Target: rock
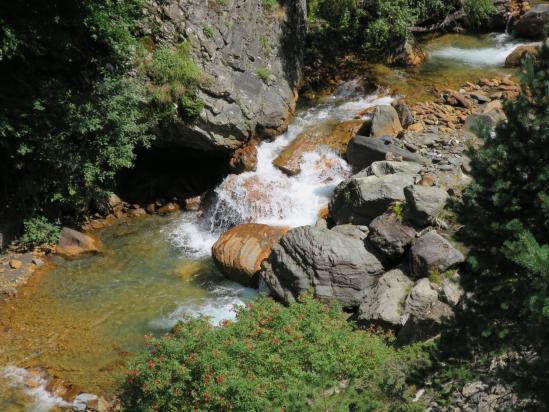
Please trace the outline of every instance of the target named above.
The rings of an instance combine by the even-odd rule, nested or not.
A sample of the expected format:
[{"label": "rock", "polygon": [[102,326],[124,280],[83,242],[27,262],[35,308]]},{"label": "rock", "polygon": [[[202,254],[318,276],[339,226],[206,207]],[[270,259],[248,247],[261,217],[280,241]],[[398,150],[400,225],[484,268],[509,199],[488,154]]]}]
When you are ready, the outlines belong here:
[{"label": "rock", "polygon": [[140,207],[139,207],[135,209],[131,209],[128,211],[128,215],[132,217],[138,217],[147,215],[147,211],[144,209]]},{"label": "rock", "polygon": [[411,221],[421,226],[430,223],[445,207],[448,197],[447,192],[439,188],[419,185],[405,187],[404,192],[406,200],[406,213]]},{"label": "rock", "polygon": [[416,123],[414,116],[409,106],[405,102],[400,101],[394,105],[395,110],[397,111],[400,122],[403,128],[407,128],[412,125]]},{"label": "rock", "polygon": [[196,196],[194,197],[185,199],[185,209],[188,210],[192,211],[196,211],[200,210],[201,205],[202,201],[202,196]]},{"label": "rock", "polygon": [[387,63],[397,65],[408,67],[420,65],[427,57],[426,53],[419,47],[418,47],[412,36],[397,45],[389,48],[391,50],[387,59]]},{"label": "rock", "polygon": [[[263,0],[204,1],[188,0],[154,0],[146,3],[149,21],[144,23],[142,36],[151,38],[157,46],[175,48],[184,40],[190,45],[192,58],[200,68],[203,79],[197,92],[197,98],[204,103],[204,108],[197,119],[190,122],[183,119],[173,119],[158,135],[159,144],[194,148],[207,151],[233,151],[249,141],[250,136],[273,137],[283,131],[297,99],[297,88],[300,82],[307,23],[305,0],[286,2],[284,6],[271,10],[265,7]],[[261,78],[257,73],[268,70],[269,75],[268,82]],[[206,21],[209,27],[207,35],[204,29]]]},{"label": "rock", "polygon": [[2,231],[0,229],[0,251],[1,251],[7,246],[6,244],[4,235]]},{"label": "rock", "polygon": [[154,214],[156,211],[156,205],[153,203],[149,203],[151,204],[147,205],[145,209],[148,214]]},{"label": "rock", "polygon": [[417,316],[422,316],[429,311],[432,306],[438,301],[438,293],[434,286],[431,283],[428,278],[422,278],[416,282],[410,294],[406,299],[404,307],[404,311],[405,313]]},{"label": "rock", "polygon": [[387,154],[390,153],[397,157],[401,157],[403,160],[423,164],[427,162],[424,158],[409,151],[401,147],[401,142],[397,139],[387,136],[379,138],[360,136],[355,136],[348,145],[346,157],[348,161],[355,171],[360,171],[370,166],[373,162],[387,160]]},{"label": "rock", "polygon": [[419,174],[422,168],[418,163],[409,162],[403,161],[404,162],[388,161],[378,161],[371,164],[366,170],[366,175],[373,175],[379,177],[391,174],[402,173],[406,173],[410,175],[414,175]]},{"label": "rock", "polygon": [[74,399],[72,409],[76,412],[85,412],[91,410],[97,410],[99,406],[99,400],[98,396],[93,394],[87,393],[81,393]]},{"label": "rock", "polygon": [[516,48],[512,53],[508,55],[505,62],[505,66],[510,68],[517,67],[521,66],[524,58],[528,55],[532,57],[535,61],[538,58],[541,45],[541,43],[532,43],[530,44],[522,45]]},{"label": "rock", "polygon": [[395,109],[389,105],[380,105],[375,108],[371,121],[370,132],[370,137],[392,136],[396,136],[403,130],[400,122],[399,115]]},{"label": "rock", "polygon": [[92,200],[92,205],[95,210],[96,211],[105,216],[116,211],[120,211],[124,206],[123,202],[118,195],[112,192],[103,192]]},{"label": "rock", "polygon": [[456,306],[459,302],[464,293],[463,289],[455,281],[451,279],[446,278],[442,281],[440,295],[440,299],[444,302],[452,306]]},{"label": "rock", "polygon": [[435,231],[430,231],[419,238],[411,248],[411,270],[413,275],[418,278],[427,277],[434,271],[442,273],[450,268],[463,262],[465,258],[462,253],[456,249],[445,239]]},{"label": "rock", "polygon": [[397,173],[380,177],[374,176],[358,177],[354,177],[341,183],[336,189],[330,205],[330,214],[335,222],[339,224],[351,223],[357,225],[368,225],[372,220],[386,211],[392,203],[404,200],[404,188],[414,183],[414,177],[404,173]]},{"label": "rock", "polygon": [[261,263],[270,255],[273,245],[287,232],[287,228],[275,227],[259,224],[243,224],[233,228],[222,235],[214,245],[212,249],[212,256],[214,261],[222,273],[228,278],[247,286],[258,286],[258,275],[261,268]]},{"label": "rock", "polygon": [[382,326],[399,327],[403,325],[403,304],[410,289],[414,284],[400,269],[394,269],[382,275],[378,282],[365,297],[359,308],[357,320],[363,322],[381,324]]},{"label": "rock", "polygon": [[428,340],[439,334],[441,329],[442,323],[453,317],[453,312],[450,306],[437,300],[428,307],[427,311],[417,314],[404,315],[407,318],[402,328],[397,335],[397,345],[401,346],[415,342]]},{"label": "rock", "polygon": [[255,144],[249,144],[245,146],[238,149],[233,153],[229,162],[229,166],[232,173],[241,173],[251,171],[255,171],[257,167],[257,148]]},{"label": "rock", "polygon": [[367,226],[357,226],[350,224],[346,224],[342,225],[339,225],[332,228],[331,230],[349,237],[360,240],[365,240],[368,236],[369,230]]},{"label": "rock", "polygon": [[372,254],[366,250],[363,241],[342,234],[332,230],[309,227],[300,227],[289,231],[273,249],[270,256],[264,265],[261,275],[276,297],[286,303],[294,302],[298,296],[308,291],[312,290],[316,296],[324,300],[330,300],[335,299],[347,308],[357,307],[362,301],[367,290],[375,284],[378,276],[382,273],[384,269],[380,261]]},{"label": "rock", "polygon": [[414,229],[408,226],[404,225],[396,214],[393,213],[389,214],[384,214],[374,219],[369,226],[370,231],[369,240],[373,246],[377,248],[381,252],[389,259],[394,259],[398,258],[404,254],[407,248],[415,237],[416,233]]},{"label": "rock", "polygon": [[411,132],[422,132],[425,130],[424,125],[418,122],[410,125],[407,128],[407,130]]},{"label": "rock", "polygon": [[472,104],[470,100],[465,97],[462,93],[456,91],[450,90],[446,92],[448,97],[448,98],[453,99],[458,103],[452,105],[458,106],[469,109],[472,108]]},{"label": "rock", "polygon": [[9,264],[10,268],[15,270],[20,269],[23,265],[23,263],[19,260],[15,259],[11,259],[9,262]]},{"label": "rock", "polygon": [[434,185],[436,181],[436,176],[429,174],[422,176],[420,181],[416,184],[423,186],[429,187]]},{"label": "rock", "polygon": [[174,202],[170,202],[161,207],[157,210],[157,213],[162,214],[167,214],[176,212],[180,210],[180,206],[176,203]]},{"label": "rock", "polygon": [[57,254],[61,255],[67,258],[72,258],[77,257],[83,254],[99,252],[99,246],[97,241],[90,236],[66,227],[64,227],[61,232],[59,241],[57,247]]},{"label": "rock", "polygon": [[341,155],[345,152],[350,140],[353,138],[362,125],[363,122],[359,120],[350,120],[352,121],[340,122],[334,121],[326,122],[308,129],[303,132],[287,146],[273,162],[274,165],[285,173],[291,176],[299,174],[300,170],[300,165],[304,154],[308,152],[313,152],[321,146],[325,146],[331,148]]},{"label": "rock", "polygon": [[468,116],[464,125],[465,129],[473,133],[477,134],[481,133],[482,130],[486,130],[490,131],[494,130],[498,123],[506,119],[505,113],[500,109],[494,109],[489,111],[481,113],[474,113]]},{"label": "rock", "polygon": [[518,35],[531,38],[542,38],[544,35],[544,27],[549,21],[549,4],[537,4],[525,13],[515,25],[514,30]]}]

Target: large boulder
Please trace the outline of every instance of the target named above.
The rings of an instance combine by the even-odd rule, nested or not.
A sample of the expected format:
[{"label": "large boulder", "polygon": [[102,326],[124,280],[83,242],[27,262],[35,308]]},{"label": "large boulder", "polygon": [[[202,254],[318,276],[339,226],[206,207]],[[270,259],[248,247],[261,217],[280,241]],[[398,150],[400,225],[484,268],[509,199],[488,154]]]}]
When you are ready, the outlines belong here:
[{"label": "large boulder", "polygon": [[480,112],[474,113],[468,116],[465,123],[465,129],[473,133],[478,134],[485,130],[492,131],[494,130],[498,123],[505,120],[506,116],[503,110],[503,106],[501,100],[495,100],[488,103],[481,108]]},{"label": "large boulder", "polygon": [[357,319],[360,322],[379,324],[383,326],[396,327],[402,326],[404,317],[403,303],[414,283],[399,269],[394,269],[384,274],[373,288],[365,297],[358,310]]},{"label": "large boulder", "polygon": [[299,295],[312,290],[316,296],[324,300],[338,300],[345,308],[353,308],[359,305],[367,292],[376,282],[378,277],[384,270],[382,264],[374,255],[367,251],[362,241],[331,230],[312,227],[307,226],[290,230],[273,249],[269,258],[264,263],[261,275],[276,297],[286,303],[294,302]]},{"label": "large boulder", "polygon": [[202,80],[196,96],[204,103],[204,108],[197,119],[191,122],[175,119],[163,129],[156,145],[176,145],[211,151],[231,151],[243,145],[254,135],[270,137],[280,133],[285,127],[297,99],[297,88],[300,81],[306,30],[306,0],[288,1],[274,8],[264,7],[264,0],[207,1],[201,0],[151,0],[146,6],[149,22],[143,25],[142,34],[152,39],[157,46],[176,47],[184,40],[191,46],[192,58],[202,71]]},{"label": "large boulder", "polygon": [[401,124],[403,128],[407,128],[411,125],[416,123],[416,120],[409,106],[405,102],[401,101],[395,104],[394,107],[398,114]]},{"label": "large boulder", "polygon": [[544,26],[549,23],[549,4],[538,4],[525,13],[515,25],[514,30],[518,35],[531,38],[542,38],[544,35]]},{"label": "large boulder", "polygon": [[401,157],[403,160],[422,164],[427,161],[419,155],[413,153],[403,147],[400,140],[389,136],[379,137],[356,136],[350,141],[346,155],[347,159],[355,171],[360,171],[370,166],[373,162],[387,160],[389,156],[396,158]]},{"label": "large boulder", "polygon": [[400,122],[399,115],[395,108],[389,105],[380,105],[375,108],[370,124],[370,137],[394,136],[398,135],[403,130]]},{"label": "large boulder", "polygon": [[262,262],[270,255],[273,245],[287,232],[288,228],[275,227],[259,224],[242,224],[231,229],[222,235],[217,241],[212,248],[212,256],[214,261],[221,272],[228,278],[247,286],[257,286]]},{"label": "large boulder", "polygon": [[406,201],[406,209],[407,217],[413,222],[421,226],[432,222],[433,219],[443,210],[448,198],[447,192],[437,187],[432,187],[417,185],[406,187],[404,190]]},{"label": "large boulder", "polygon": [[419,238],[412,247],[410,251],[411,257],[411,272],[416,278],[426,277],[435,272],[441,273],[463,262],[465,258],[463,254],[455,248],[445,239],[435,231],[430,231]]},{"label": "large boulder", "polygon": [[389,259],[394,259],[398,258],[404,254],[407,248],[415,237],[416,233],[414,229],[403,224],[398,216],[393,213],[388,214],[384,214],[374,219],[369,226],[370,231],[369,238],[370,243],[384,255]]},{"label": "large boulder", "polygon": [[414,183],[414,177],[408,174],[402,173],[397,173],[380,177],[374,176],[358,177],[354,177],[341,183],[336,189],[330,205],[330,214],[334,221],[338,224],[352,223],[358,225],[368,225],[372,220],[386,211],[392,203],[399,201],[404,201],[404,188]]},{"label": "large boulder", "polygon": [[344,154],[350,140],[361,127],[363,122],[359,120],[353,120],[344,122],[332,121],[326,122],[307,129],[303,132],[287,146],[273,162],[274,165],[285,173],[291,176],[299,174],[301,161],[305,153],[314,151],[321,146],[328,147],[340,154]]},{"label": "large boulder", "polygon": [[374,175],[379,177],[391,174],[400,173],[406,173],[412,175],[418,175],[423,167],[420,164],[412,162],[402,161],[378,161],[373,163],[364,171],[359,173],[361,175]]},{"label": "large boulder", "polygon": [[256,144],[252,143],[242,147],[236,150],[232,155],[229,161],[229,165],[231,172],[236,174],[251,171],[255,171],[257,168],[257,161],[258,163],[257,155],[258,153]]},{"label": "large boulder", "polygon": [[99,242],[91,236],[66,227],[64,227],[61,232],[57,246],[56,253],[66,258],[75,258],[85,254],[100,252]]},{"label": "large boulder", "polygon": [[520,67],[522,63],[526,56],[530,56],[535,60],[539,55],[539,50],[541,46],[541,43],[529,43],[531,44],[522,45],[516,48],[512,53],[508,55],[505,62],[505,66],[511,68],[516,67]]}]

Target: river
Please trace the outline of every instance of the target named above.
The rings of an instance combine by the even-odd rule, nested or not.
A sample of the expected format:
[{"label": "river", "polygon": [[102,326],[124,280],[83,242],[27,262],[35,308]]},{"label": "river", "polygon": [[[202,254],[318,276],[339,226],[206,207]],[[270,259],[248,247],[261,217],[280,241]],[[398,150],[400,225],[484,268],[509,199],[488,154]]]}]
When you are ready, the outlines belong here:
[{"label": "river", "polygon": [[[68,405],[48,392],[48,382],[29,373],[25,368],[40,367],[78,389],[108,396],[114,394],[125,369],[126,360],[141,349],[144,334],[161,335],[186,316],[207,315],[213,323],[234,317],[233,307],[254,298],[259,292],[225,280],[215,267],[210,257],[211,246],[223,231],[238,223],[253,222],[294,227],[316,223],[320,210],[326,206],[336,185],[351,174],[345,161],[329,150],[320,150],[306,155],[302,161],[300,174],[290,178],[273,166],[272,161],[299,133],[324,121],[354,119],[367,108],[392,102],[391,96],[355,94],[353,87],[344,84],[334,94],[311,107],[300,109],[285,133],[272,142],[264,142],[258,147],[258,171],[228,176],[215,190],[215,200],[203,213],[187,212],[169,216],[155,216],[123,221],[97,232],[104,246],[103,254],[68,262],[58,257],[50,259],[47,270],[42,271],[7,304],[0,305],[0,412],[46,411]],[[404,70],[373,66],[372,72],[381,86],[389,87],[396,94],[412,96],[417,100],[431,98],[434,89],[500,73],[506,56],[520,43],[506,35],[467,36],[447,35],[426,43],[429,59],[419,68]]]}]

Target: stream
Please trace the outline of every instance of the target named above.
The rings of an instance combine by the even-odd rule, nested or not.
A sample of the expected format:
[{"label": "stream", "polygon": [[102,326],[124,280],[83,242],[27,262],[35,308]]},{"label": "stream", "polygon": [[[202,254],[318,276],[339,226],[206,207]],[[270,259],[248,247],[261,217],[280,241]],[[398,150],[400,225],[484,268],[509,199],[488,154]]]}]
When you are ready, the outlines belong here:
[{"label": "stream", "polygon": [[[308,108],[300,109],[285,133],[272,142],[265,142],[258,146],[258,171],[228,176],[215,190],[215,199],[203,213],[185,212],[169,216],[154,216],[122,221],[96,232],[104,246],[102,254],[72,261],[54,257],[47,264],[48,269],[36,274],[29,284],[21,288],[18,297],[0,306],[0,412],[47,412],[54,408],[68,405],[50,393],[47,381],[29,372],[27,368],[40,367],[80,390],[109,396],[114,394],[125,371],[126,361],[142,349],[144,334],[161,335],[187,316],[206,315],[215,324],[235,317],[233,305],[243,305],[260,293],[226,280],[217,270],[210,257],[211,247],[222,232],[239,223],[253,222],[294,227],[316,223],[320,209],[326,207],[335,186],[351,174],[349,166],[336,154],[326,149],[320,149],[303,157],[300,174],[289,178],[273,166],[272,161],[301,132],[324,121],[354,119],[367,108],[392,102],[392,97],[379,95],[360,96],[351,88],[342,85],[332,96]],[[420,67],[408,70],[390,69],[377,64],[373,70],[381,86],[390,86],[396,93],[420,100],[428,94],[431,99],[434,88],[463,83],[507,71],[502,67],[506,56],[521,43],[506,35],[466,36],[461,35],[446,35],[424,44],[430,58]]]}]

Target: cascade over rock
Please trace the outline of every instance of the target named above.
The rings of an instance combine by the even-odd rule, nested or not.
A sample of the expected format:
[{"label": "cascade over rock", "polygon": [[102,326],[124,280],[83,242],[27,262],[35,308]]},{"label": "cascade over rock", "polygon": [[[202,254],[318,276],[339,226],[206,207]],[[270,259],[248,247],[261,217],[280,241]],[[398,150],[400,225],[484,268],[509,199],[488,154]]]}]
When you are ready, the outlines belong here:
[{"label": "cascade over rock", "polygon": [[[193,59],[200,67],[204,74],[197,96],[205,105],[198,119],[189,124],[177,119],[162,131],[158,144],[177,145],[205,150],[231,151],[240,147],[254,135],[270,137],[280,133],[287,125],[288,118],[295,104],[302,63],[306,25],[306,0],[279,1],[279,5],[271,9],[264,6],[262,0],[234,0],[229,2],[197,0],[155,0],[148,5],[149,16],[157,30],[145,29],[146,33],[157,44],[174,47],[184,41],[191,45]],[[268,82],[264,77],[261,73],[269,73]]]}]

